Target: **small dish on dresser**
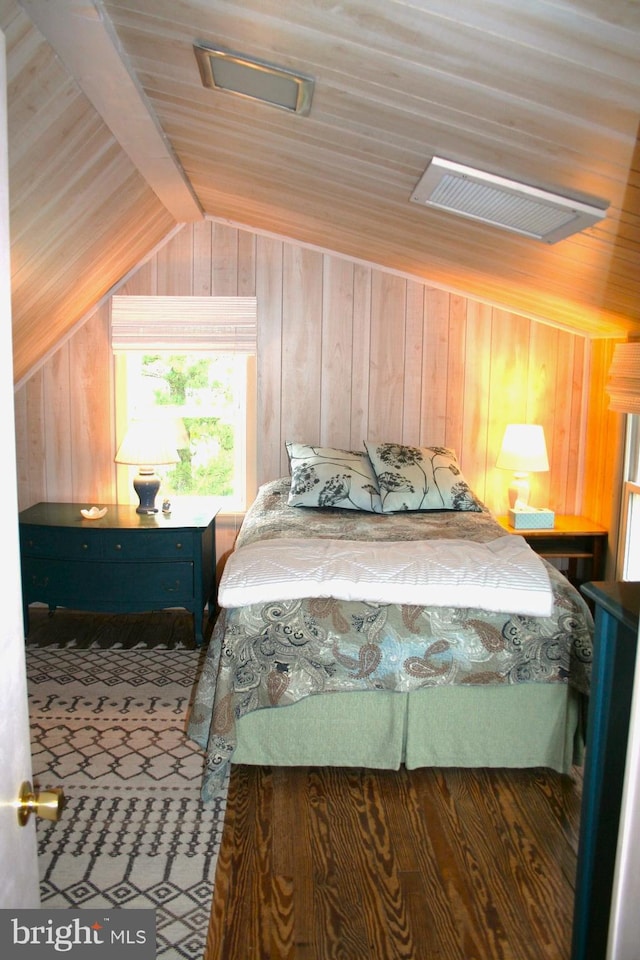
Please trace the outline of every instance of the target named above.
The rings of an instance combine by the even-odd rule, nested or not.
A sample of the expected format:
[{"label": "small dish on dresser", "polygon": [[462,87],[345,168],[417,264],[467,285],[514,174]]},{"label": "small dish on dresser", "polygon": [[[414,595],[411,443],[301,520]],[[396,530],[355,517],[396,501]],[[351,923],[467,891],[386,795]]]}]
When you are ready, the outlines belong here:
[{"label": "small dish on dresser", "polygon": [[80,512],[83,518],[89,520],[95,520],[100,519],[106,515],[108,507],[104,507],[100,508],[96,506],[87,509],[81,508]]}]

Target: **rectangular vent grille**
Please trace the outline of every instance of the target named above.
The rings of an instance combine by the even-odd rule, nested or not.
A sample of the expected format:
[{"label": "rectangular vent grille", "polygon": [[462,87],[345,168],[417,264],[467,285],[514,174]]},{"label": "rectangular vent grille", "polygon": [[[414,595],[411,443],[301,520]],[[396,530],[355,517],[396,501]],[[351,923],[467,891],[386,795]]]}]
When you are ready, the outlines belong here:
[{"label": "rectangular vent grille", "polygon": [[598,222],[605,216],[606,208],[587,204],[557,195],[504,178],[435,157],[419,182],[410,198],[413,202],[456,214],[549,243],[553,243]]}]

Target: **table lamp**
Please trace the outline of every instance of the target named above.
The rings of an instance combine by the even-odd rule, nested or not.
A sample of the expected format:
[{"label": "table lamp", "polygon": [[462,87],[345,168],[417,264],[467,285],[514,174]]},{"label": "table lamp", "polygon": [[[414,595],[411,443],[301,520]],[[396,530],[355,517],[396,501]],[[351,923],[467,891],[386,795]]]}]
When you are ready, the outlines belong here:
[{"label": "table lamp", "polygon": [[134,479],[133,485],[139,499],[139,505],[135,511],[140,514],[152,514],[158,512],[154,502],[160,486],[160,479],[155,472],[155,465],[177,463],[180,459],[175,444],[175,439],[171,431],[167,431],[166,423],[155,420],[132,420],[115,457],[115,463],[138,465],[138,473]]},{"label": "table lamp", "polygon": [[528,506],[530,491],[528,476],[529,472],[544,472],[550,470],[543,427],[539,425],[521,424],[510,424],[506,427],[500,452],[496,462],[498,468],[512,470],[514,475],[508,492],[510,509],[520,506]]}]

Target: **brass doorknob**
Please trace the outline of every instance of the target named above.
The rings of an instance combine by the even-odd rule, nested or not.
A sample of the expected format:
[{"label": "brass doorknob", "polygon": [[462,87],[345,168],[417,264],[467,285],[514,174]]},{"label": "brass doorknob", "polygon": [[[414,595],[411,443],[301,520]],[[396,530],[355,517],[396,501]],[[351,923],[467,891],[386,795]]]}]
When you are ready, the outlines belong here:
[{"label": "brass doorknob", "polygon": [[65,800],[62,788],[55,788],[51,790],[35,792],[30,782],[25,780],[21,787],[18,808],[18,821],[21,826],[26,825],[32,812],[38,816],[51,821],[58,821],[61,816]]}]

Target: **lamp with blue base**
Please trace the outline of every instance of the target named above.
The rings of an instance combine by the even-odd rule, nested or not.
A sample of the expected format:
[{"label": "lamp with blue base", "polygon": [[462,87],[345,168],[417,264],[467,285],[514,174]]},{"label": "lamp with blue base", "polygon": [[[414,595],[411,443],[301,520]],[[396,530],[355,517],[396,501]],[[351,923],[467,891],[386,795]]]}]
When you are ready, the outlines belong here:
[{"label": "lamp with blue base", "polygon": [[177,463],[180,458],[171,437],[167,435],[166,423],[151,419],[149,420],[132,420],[115,457],[115,463],[138,465],[138,473],[132,483],[140,502],[135,511],[140,514],[154,514],[158,512],[155,502],[161,481],[155,472],[155,465]]}]

